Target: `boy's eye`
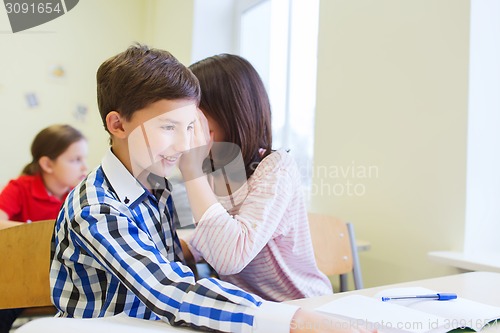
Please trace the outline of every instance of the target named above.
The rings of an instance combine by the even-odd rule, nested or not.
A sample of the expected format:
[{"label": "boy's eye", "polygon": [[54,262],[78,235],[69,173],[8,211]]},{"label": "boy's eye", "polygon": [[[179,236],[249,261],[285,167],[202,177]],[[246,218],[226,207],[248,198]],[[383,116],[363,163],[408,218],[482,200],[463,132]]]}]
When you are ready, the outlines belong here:
[{"label": "boy's eye", "polygon": [[194,129],[194,125],[193,124],[189,124],[191,125],[188,125],[187,129],[189,130],[193,130]]},{"label": "boy's eye", "polygon": [[175,126],[173,125],[166,125],[161,127],[163,128],[161,129],[168,130],[166,131],[174,130],[175,128]]}]

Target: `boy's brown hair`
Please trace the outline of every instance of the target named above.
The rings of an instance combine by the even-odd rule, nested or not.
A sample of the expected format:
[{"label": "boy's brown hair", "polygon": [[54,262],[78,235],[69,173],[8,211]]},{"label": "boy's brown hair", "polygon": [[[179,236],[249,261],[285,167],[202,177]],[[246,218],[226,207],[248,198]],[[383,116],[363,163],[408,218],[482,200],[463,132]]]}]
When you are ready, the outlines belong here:
[{"label": "boy's brown hair", "polygon": [[130,120],[135,112],[153,103],[163,99],[171,100],[176,99],[191,99],[198,103],[200,98],[200,90],[197,78],[168,51],[151,48],[145,45],[135,44],[123,52],[116,55],[103,62],[97,72],[97,98],[99,110],[106,131],[106,117],[110,111],[117,111],[126,120]]}]

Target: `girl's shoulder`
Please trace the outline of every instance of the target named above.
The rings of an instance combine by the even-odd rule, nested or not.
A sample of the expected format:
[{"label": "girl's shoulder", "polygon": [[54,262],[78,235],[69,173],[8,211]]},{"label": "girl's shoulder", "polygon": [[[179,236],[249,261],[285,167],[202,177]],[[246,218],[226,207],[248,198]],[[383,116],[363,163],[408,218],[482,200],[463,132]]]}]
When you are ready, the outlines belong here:
[{"label": "girl's shoulder", "polygon": [[18,177],[10,180],[6,186],[13,185],[15,186],[30,187],[34,185],[38,185],[40,182],[43,186],[43,181],[40,175],[38,174],[34,174],[36,175],[21,175]]},{"label": "girl's shoulder", "polygon": [[282,148],[282,149],[275,150],[270,154],[263,159],[262,162],[264,162],[267,160],[268,163],[277,165],[278,166],[282,166],[296,165],[296,163],[294,157],[290,154],[288,150]]},{"label": "girl's shoulder", "polygon": [[0,190],[0,195],[3,197],[7,196],[14,197],[21,195],[22,196],[32,196],[41,192],[45,191],[45,186],[42,179],[40,175],[22,175],[18,177],[13,179],[12,179],[4,186]]},{"label": "girl's shoulder", "polygon": [[254,173],[257,176],[261,176],[273,172],[286,171],[284,172],[295,173],[297,170],[297,165],[295,160],[286,149],[279,149],[274,151],[263,159],[258,165]]}]

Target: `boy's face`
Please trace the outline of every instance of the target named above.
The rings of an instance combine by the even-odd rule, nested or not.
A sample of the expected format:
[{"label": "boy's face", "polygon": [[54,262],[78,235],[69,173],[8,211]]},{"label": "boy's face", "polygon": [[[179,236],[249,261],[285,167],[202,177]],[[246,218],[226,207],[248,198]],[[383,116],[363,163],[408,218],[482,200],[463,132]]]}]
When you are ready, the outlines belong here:
[{"label": "boy's face", "polygon": [[145,171],[164,177],[168,177],[176,166],[182,153],[190,148],[194,131],[194,124],[197,119],[197,111],[195,103],[190,100],[160,100],[134,113],[131,120],[123,124],[125,130],[129,131],[128,142],[129,155],[133,174],[137,178]]}]

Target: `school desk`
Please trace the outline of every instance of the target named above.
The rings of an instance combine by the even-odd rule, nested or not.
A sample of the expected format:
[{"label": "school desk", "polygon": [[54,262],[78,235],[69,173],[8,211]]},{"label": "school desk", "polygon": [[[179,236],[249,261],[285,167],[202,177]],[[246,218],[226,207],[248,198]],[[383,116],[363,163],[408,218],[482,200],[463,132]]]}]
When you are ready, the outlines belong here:
[{"label": "school desk", "polygon": [[[422,287],[434,290],[443,290],[455,292],[462,297],[500,307],[500,273],[486,272],[469,272],[455,275],[383,286],[335,294],[335,295],[317,297],[292,301],[287,303],[300,305],[304,308],[312,309],[333,300],[355,294],[373,296],[377,293],[386,289],[404,287]],[[196,332],[187,328],[176,328],[164,323],[137,319],[124,316],[116,316],[107,318],[89,319],[45,318],[33,320],[17,329],[16,333],[86,333],[90,332],[97,333],[105,332],[138,333]],[[500,332],[500,324],[487,327],[480,332]]]}]

